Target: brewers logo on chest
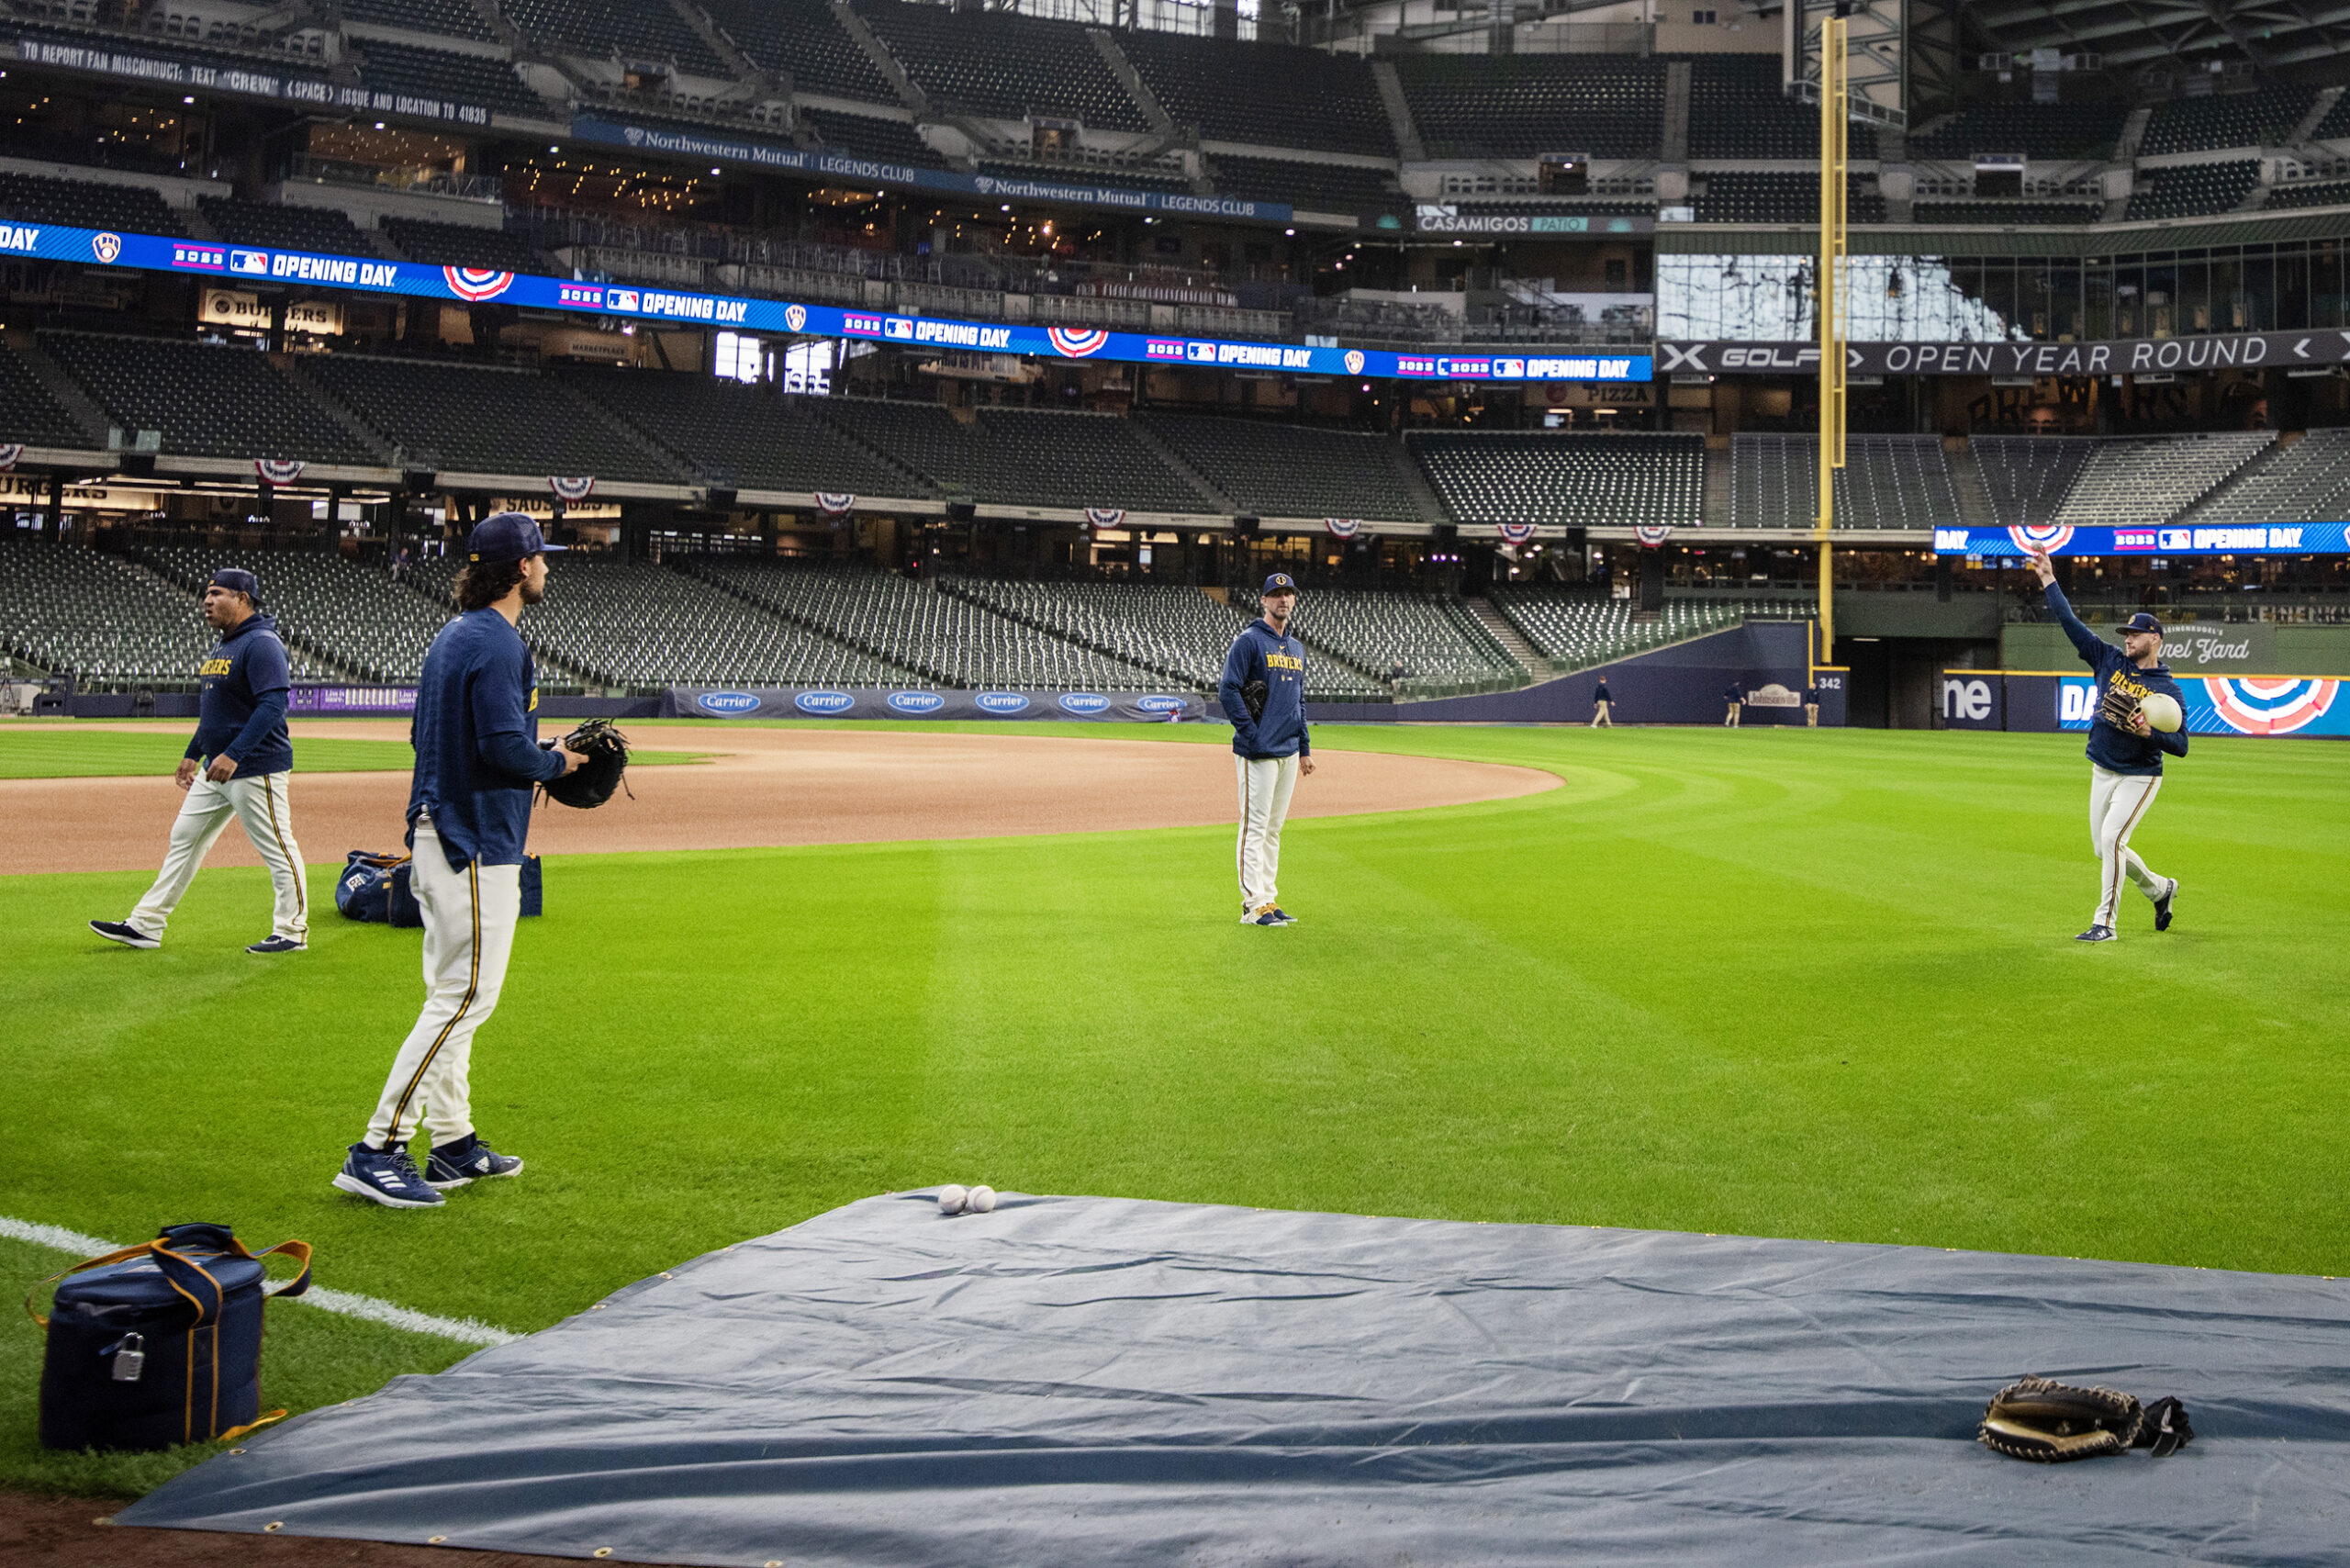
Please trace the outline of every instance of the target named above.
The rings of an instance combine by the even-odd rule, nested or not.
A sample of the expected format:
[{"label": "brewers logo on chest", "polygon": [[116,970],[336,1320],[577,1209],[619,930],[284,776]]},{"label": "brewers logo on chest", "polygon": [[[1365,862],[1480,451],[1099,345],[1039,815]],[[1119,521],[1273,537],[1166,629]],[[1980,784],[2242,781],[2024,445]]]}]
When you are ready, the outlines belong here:
[{"label": "brewers logo on chest", "polygon": [[1268,667],[1295,671],[1303,671],[1303,660],[1295,655],[1283,653],[1270,653],[1265,655]]}]

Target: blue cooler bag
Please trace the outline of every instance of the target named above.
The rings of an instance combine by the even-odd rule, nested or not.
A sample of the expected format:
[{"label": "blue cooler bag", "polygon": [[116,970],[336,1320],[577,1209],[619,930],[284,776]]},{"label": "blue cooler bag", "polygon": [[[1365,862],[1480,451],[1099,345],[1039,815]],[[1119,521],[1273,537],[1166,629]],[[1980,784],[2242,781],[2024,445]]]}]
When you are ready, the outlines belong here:
[{"label": "blue cooler bag", "polygon": [[[260,1363],[265,1295],[299,1295],[309,1287],[311,1248],[296,1239],[251,1254],[226,1226],[193,1223],[165,1227],[156,1240],[86,1260],[62,1274],[49,1317],[32,1313],[48,1335],[39,1393],[39,1441],[51,1449],[155,1450],[186,1442],[231,1438],[285,1413],[260,1414]],[[262,1257],[281,1251],[301,1264],[299,1276],[275,1292],[266,1292]]]}]

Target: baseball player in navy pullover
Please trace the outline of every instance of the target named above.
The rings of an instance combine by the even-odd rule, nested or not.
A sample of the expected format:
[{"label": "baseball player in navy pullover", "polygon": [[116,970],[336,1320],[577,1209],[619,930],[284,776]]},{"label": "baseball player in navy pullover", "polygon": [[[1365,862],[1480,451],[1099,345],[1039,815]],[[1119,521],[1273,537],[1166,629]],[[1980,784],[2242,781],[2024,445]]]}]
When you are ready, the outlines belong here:
[{"label": "baseball player in navy pullover", "polygon": [[[1263,616],[1243,629],[1229,651],[1219,689],[1220,705],[1234,725],[1234,748],[1239,791],[1239,818],[1237,856],[1245,924],[1275,927],[1295,923],[1278,904],[1276,885],[1281,830],[1299,773],[1314,772],[1308,728],[1304,713],[1304,646],[1286,631],[1297,602],[1297,588],[1290,575],[1276,572],[1265,579],[1261,595]],[[1261,707],[1252,714],[1249,700],[1251,687],[1262,688]]]},{"label": "baseball player in navy pullover", "polygon": [[274,894],[270,936],[246,947],[252,954],[299,952],[307,947],[307,894],[302,857],[293,833],[287,782],[293,758],[285,720],[290,687],[289,660],[271,618],[261,612],[260,586],[252,572],[229,566],[215,573],[203,599],[203,615],[221,638],[198,666],[201,686],[199,723],[174,776],[177,785],[187,792],[172,831],[167,856],[158,878],[125,922],[90,921],[94,932],[129,947],[158,948],[170,916],[232,814],[236,817],[269,870]]},{"label": "baseball player in navy pullover", "polygon": [[2029,560],[2042,587],[2044,599],[2083,659],[2096,674],[2098,703],[2090,722],[2086,754],[2092,764],[2090,818],[2093,845],[2101,867],[2099,900],[2090,927],[2076,939],[2091,943],[2115,940],[2116,906],[2124,876],[2154,903],[2155,930],[2169,928],[2178,882],[2154,874],[2130,846],[2131,834],[2143,819],[2162,784],[2164,754],[2185,757],[2189,746],[2185,727],[2173,734],[2153,730],[2143,713],[2132,711],[2128,728],[2110,722],[2102,711],[2109,689],[2138,700],[2160,692],[2185,705],[2182,692],[2161,658],[2163,630],[2155,617],[2142,611],[2122,625],[2123,646],[2118,649],[2091,632],[2071,610],[2045,553],[2035,551]]},{"label": "baseball player in navy pullover", "polygon": [[[437,1207],[444,1191],[481,1179],[519,1174],[523,1161],[494,1151],[477,1137],[470,1116],[469,1065],[472,1038],[498,1002],[520,903],[520,876],[534,786],[571,772],[583,758],[567,749],[538,746],[534,662],[516,626],[521,611],[544,595],[550,546],[527,514],[502,511],[475,527],[455,590],[461,614],[436,635],[423,666],[411,727],[416,760],[408,814],[413,884],[425,925],[423,965],[428,991],[420,1015],[398,1050],[363,1141],[351,1146],[333,1186],[393,1208]],[[420,1120],[430,1129],[433,1148],[420,1177],[407,1149]]]}]

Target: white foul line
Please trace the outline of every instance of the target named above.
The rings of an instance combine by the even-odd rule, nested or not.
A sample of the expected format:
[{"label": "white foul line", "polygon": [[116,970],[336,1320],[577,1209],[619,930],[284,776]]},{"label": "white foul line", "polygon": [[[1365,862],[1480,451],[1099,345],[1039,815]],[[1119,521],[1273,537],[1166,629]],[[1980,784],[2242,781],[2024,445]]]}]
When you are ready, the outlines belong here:
[{"label": "white foul line", "polygon": [[[314,1285],[297,1300],[330,1312],[409,1331],[478,1346],[497,1346],[513,1342],[522,1337],[470,1318],[450,1319],[432,1316],[374,1298]],[[121,1249],[118,1244],[54,1226],[0,1216],[0,1237],[84,1256],[95,1256]]]}]

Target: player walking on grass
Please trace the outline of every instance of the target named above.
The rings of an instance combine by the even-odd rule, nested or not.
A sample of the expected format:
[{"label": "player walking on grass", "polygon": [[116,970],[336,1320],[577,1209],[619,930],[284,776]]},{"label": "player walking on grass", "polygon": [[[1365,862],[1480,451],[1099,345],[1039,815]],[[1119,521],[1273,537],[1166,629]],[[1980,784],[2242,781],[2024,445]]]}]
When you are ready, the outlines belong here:
[{"label": "player walking on grass", "polygon": [[[472,1039],[498,1003],[520,904],[520,873],[534,785],[568,774],[584,760],[573,751],[538,746],[534,665],[516,626],[523,608],[544,597],[549,546],[532,519],[502,511],[475,527],[455,590],[461,614],[436,635],[423,666],[410,732],[416,760],[408,808],[413,884],[424,921],[423,969],[427,996],[418,1021],[399,1048],[364,1139],[352,1147],[333,1186],[393,1208],[437,1207],[443,1190],[520,1172],[522,1160],[495,1152],[478,1138],[470,1116],[468,1074]],[[431,1130],[432,1149],[420,1176],[407,1148],[420,1121]]]},{"label": "player walking on grass", "polygon": [[1297,602],[1297,588],[1290,575],[1276,573],[1266,577],[1261,593],[1262,617],[1243,629],[1229,651],[1219,689],[1220,705],[1232,722],[1239,797],[1237,856],[1245,924],[1273,927],[1295,923],[1276,902],[1281,834],[1298,776],[1314,772],[1308,729],[1304,711],[1304,646],[1286,631]]},{"label": "player walking on grass", "polygon": [[290,689],[289,660],[271,618],[261,612],[260,587],[252,572],[229,566],[215,573],[204,595],[203,615],[221,637],[198,667],[201,686],[199,723],[174,776],[186,795],[172,830],[168,852],[158,878],[125,922],[90,921],[94,933],[133,948],[157,949],[171,915],[232,814],[239,820],[271,874],[274,896],[271,934],[245,950],[264,955],[303,951],[307,946],[307,893],[302,857],[294,836],[287,788],[292,755],[285,718]]},{"label": "player walking on grass", "polygon": [[2072,612],[2045,551],[2032,551],[2029,562],[2043,588],[2044,600],[2097,678],[2098,702],[2090,722],[2086,754],[2092,763],[2090,815],[2093,846],[2101,865],[2099,899],[2091,925],[2076,939],[2091,943],[2115,940],[2116,904],[2124,876],[2154,903],[2155,930],[2169,929],[2178,881],[2154,875],[2129,846],[2132,834],[2144,817],[2162,784],[2164,753],[2184,757],[2189,747],[2185,728],[2167,734],[2154,730],[2138,706],[2146,696],[2161,693],[2184,705],[2182,693],[2161,657],[2163,629],[2156,618],[2141,610],[2121,626],[2123,644],[2119,650],[2097,635]]}]

